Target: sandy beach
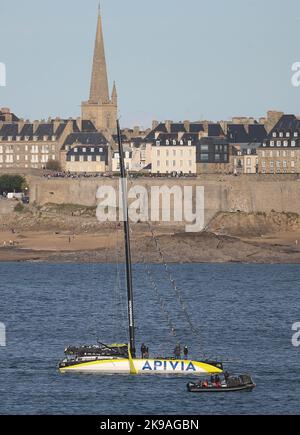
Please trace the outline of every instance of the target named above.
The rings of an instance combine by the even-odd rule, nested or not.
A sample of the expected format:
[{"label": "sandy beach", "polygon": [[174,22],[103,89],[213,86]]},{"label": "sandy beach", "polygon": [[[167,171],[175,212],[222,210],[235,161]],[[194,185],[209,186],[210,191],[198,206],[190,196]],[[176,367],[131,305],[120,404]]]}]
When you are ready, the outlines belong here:
[{"label": "sandy beach", "polygon": [[[230,262],[253,263],[300,263],[300,229],[299,218],[292,219],[284,214],[271,214],[269,215],[225,214],[217,214],[204,233],[185,233],[184,227],[170,224],[151,224],[151,228],[147,223],[131,224],[132,254],[134,263],[149,262],[155,263],[163,261],[151,233],[152,229],[158,241],[161,251],[166,262],[175,263],[226,263]],[[52,204],[42,207],[28,207],[21,213],[17,213],[7,207],[8,203],[0,216],[0,261],[36,261],[85,263],[86,262],[112,263],[124,260],[123,228],[120,224],[110,223],[99,223],[95,216],[95,210],[81,206],[59,206]]]}]

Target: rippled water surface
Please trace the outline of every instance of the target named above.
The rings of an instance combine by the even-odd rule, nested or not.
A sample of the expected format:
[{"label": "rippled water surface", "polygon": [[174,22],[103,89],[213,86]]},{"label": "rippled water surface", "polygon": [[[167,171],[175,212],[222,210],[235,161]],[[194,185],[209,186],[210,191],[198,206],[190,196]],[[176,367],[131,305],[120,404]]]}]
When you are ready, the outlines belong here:
[{"label": "rippled water surface", "polygon": [[[186,379],[181,377],[148,377],[60,375],[56,367],[66,346],[72,344],[94,343],[98,338],[106,342],[127,341],[125,293],[122,275],[119,286],[116,265],[61,265],[0,263],[1,280],[0,289],[0,322],[5,323],[7,331],[7,348],[0,347],[0,413],[21,414],[227,414],[285,413],[295,414],[300,412],[300,349],[291,347],[292,324],[300,320],[300,270],[298,265],[172,265],[171,269],[193,321],[201,333],[201,337],[194,336],[166,274],[161,266],[150,266],[154,279],[165,302],[165,306],[177,329],[177,335],[183,344],[189,344],[191,356],[204,355],[230,360],[228,367],[231,372],[252,374],[257,386],[255,392],[205,396],[189,394],[186,390]],[[135,266],[135,304],[138,347],[143,340],[148,344],[153,355],[170,354],[176,343],[170,335],[155,292],[145,272],[145,266]]]}]

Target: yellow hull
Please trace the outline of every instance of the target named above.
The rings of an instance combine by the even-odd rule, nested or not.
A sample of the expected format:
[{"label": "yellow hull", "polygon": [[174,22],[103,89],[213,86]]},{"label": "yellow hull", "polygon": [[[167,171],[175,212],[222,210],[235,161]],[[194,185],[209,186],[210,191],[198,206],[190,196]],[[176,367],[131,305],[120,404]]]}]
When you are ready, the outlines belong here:
[{"label": "yellow hull", "polygon": [[143,374],[156,375],[162,374],[167,375],[195,375],[197,376],[222,373],[222,369],[212,365],[202,362],[187,360],[148,359],[115,359],[101,360],[85,362],[78,362],[66,367],[60,367],[60,373],[76,373],[121,374],[128,375],[130,374],[145,375]]}]

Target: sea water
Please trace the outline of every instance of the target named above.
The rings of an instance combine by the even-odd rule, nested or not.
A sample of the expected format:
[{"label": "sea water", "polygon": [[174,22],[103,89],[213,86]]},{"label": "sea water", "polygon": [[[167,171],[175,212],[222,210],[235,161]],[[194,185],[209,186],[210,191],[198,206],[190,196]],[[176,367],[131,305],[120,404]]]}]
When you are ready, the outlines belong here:
[{"label": "sea water", "polygon": [[[187,379],[183,377],[115,376],[60,374],[57,367],[67,345],[93,344],[99,340],[106,343],[127,342],[126,293],[123,268],[115,265],[22,263],[1,263],[0,268],[0,323],[5,326],[5,346],[0,347],[0,414],[19,414],[217,414],[295,414],[300,412],[300,349],[292,346],[292,325],[300,320],[300,268],[296,265],[210,265],[194,264],[169,266],[177,286],[176,291],[163,266],[150,264],[149,268],[158,291],[152,285],[144,265],[134,266],[134,288],[137,346],[139,350],[143,341],[149,348],[151,356],[170,356],[177,342],[188,346],[191,358],[208,357],[228,361],[225,365],[229,372],[235,374],[250,373],[258,386],[253,393],[239,393],[224,395],[199,395],[188,393],[186,387]],[[171,325],[175,327],[175,335],[170,332]]]}]

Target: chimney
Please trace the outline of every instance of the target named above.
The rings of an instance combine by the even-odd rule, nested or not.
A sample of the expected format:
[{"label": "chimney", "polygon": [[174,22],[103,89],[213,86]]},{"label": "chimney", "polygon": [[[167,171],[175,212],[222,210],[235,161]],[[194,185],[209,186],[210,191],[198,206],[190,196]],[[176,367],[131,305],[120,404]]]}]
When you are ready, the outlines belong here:
[{"label": "chimney", "polygon": [[21,132],[25,124],[25,123],[24,119],[20,119],[18,123],[18,134],[20,135]]},{"label": "chimney", "polygon": [[190,121],[186,120],[185,122],[184,120],[184,126],[187,132],[190,132]]},{"label": "chimney", "polygon": [[34,120],[36,121],[33,121],[33,133],[35,134],[36,131],[40,123],[38,120]]},{"label": "chimney", "polygon": [[152,130],[154,130],[159,124],[160,123],[156,120],[153,120],[152,123]]},{"label": "chimney", "polygon": [[168,133],[171,133],[171,126],[173,123],[174,122],[170,120],[166,120],[168,121],[165,121],[166,128]]},{"label": "chimney", "polygon": [[58,117],[56,117],[53,122],[54,129],[54,133],[56,132],[58,128],[61,123],[61,119]]}]

